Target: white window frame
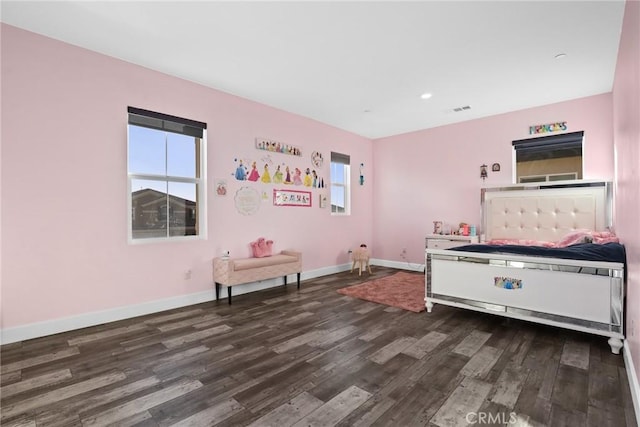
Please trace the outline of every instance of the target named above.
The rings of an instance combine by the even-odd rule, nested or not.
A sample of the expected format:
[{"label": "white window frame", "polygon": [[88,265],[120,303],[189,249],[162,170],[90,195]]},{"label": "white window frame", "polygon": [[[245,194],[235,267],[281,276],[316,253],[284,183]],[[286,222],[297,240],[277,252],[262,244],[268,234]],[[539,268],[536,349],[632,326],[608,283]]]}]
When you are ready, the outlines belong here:
[{"label": "white window frame", "polygon": [[523,183],[523,179],[524,180],[535,178],[541,178],[534,181],[528,181],[528,183],[535,182],[548,182],[561,181],[552,178],[557,177],[572,176],[569,178],[562,179],[562,181],[569,180],[577,180],[578,174],[577,172],[565,172],[567,173],[551,174],[541,175],[521,176],[519,179],[519,183]]},{"label": "white window frame", "polygon": [[[330,168],[330,195],[331,215],[338,216],[348,216],[351,214],[350,203],[351,182],[350,163],[350,157],[339,153],[331,153],[332,158]],[[340,212],[334,211],[334,206],[337,206],[333,196],[333,188],[343,188],[344,200],[341,201],[344,203],[344,212]],[[342,166],[343,172],[344,182],[336,182],[333,173],[334,165]],[[335,154],[343,160],[341,161],[334,161]]]},{"label": "white window frame", "polygon": [[[137,126],[127,123],[127,231],[129,244],[142,244],[183,241],[198,240],[203,240],[207,239],[207,208],[206,173],[207,169],[206,165],[207,153],[207,130],[203,128],[203,134],[199,146],[200,153],[195,156],[199,161],[198,167],[200,172],[199,177],[194,178],[165,175],[130,173],[129,157],[130,155],[130,126]],[[169,236],[169,227],[167,227],[167,235],[162,237],[138,238],[133,238],[133,224],[132,183],[135,180],[146,180],[169,183],[192,183],[196,185],[197,191],[196,212],[198,224],[197,228],[198,232],[194,235],[178,236]]]}]

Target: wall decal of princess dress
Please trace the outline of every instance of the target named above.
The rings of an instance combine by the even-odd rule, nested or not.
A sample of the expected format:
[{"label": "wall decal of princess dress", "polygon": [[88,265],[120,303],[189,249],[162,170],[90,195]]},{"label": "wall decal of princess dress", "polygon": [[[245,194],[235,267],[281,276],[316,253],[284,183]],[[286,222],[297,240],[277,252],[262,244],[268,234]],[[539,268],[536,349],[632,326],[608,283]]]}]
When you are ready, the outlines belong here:
[{"label": "wall decal of princess dress", "polygon": [[[281,184],[301,186],[315,188],[325,188],[324,179],[318,175],[315,169],[306,168],[304,169],[294,166],[290,166],[284,162],[275,165],[275,169],[272,174],[274,163],[269,157],[264,156],[258,161],[246,158],[234,157],[234,168],[230,174],[238,181],[247,181],[258,182],[264,184]],[[258,170],[259,166],[262,167],[262,174]]]}]

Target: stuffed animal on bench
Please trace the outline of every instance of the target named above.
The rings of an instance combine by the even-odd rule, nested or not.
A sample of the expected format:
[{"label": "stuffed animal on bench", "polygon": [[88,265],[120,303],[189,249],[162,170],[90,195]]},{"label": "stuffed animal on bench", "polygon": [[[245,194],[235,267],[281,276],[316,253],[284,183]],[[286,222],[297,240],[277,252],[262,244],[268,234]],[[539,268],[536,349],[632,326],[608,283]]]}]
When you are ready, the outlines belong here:
[{"label": "stuffed animal on bench", "polygon": [[258,258],[263,257],[267,257],[272,255],[272,247],[274,242],[271,240],[266,240],[262,236],[255,241],[250,243],[252,250],[253,256]]}]

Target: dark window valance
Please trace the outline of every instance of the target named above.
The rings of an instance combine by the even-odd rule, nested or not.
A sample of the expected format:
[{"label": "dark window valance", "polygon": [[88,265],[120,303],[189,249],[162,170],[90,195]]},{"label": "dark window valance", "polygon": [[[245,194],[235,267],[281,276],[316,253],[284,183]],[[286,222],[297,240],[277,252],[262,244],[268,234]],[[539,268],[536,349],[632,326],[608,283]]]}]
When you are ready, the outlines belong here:
[{"label": "dark window valance", "polygon": [[548,158],[554,158],[578,156],[582,156],[582,147],[584,131],[575,132],[536,138],[525,139],[512,141],[512,145],[516,151],[516,161],[524,161]]},{"label": "dark window valance", "polygon": [[343,154],[339,153],[331,152],[331,163],[337,163],[341,164],[350,165],[350,156],[348,155]]},{"label": "dark window valance", "polygon": [[128,107],[128,112],[129,116],[128,123],[132,125],[140,126],[155,129],[202,138],[207,125],[206,123],[196,121],[179,117],[151,111],[133,107]]}]

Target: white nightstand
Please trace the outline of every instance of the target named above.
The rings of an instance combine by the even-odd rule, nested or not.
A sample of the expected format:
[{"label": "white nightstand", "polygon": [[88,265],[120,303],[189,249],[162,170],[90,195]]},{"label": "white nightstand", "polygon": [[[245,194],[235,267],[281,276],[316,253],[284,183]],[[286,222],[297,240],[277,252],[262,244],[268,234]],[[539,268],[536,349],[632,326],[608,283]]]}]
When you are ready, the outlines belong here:
[{"label": "white nightstand", "polygon": [[425,241],[425,269],[427,283],[429,282],[431,273],[430,258],[426,253],[426,249],[449,249],[465,245],[479,243],[479,236],[447,235],[435,235],[427,235]]},{"label": "white nightstand", "polygon": [[471,244],[475,244],[479,243],[479,236],[448,235],[427,235],[425,241],[425,248],[432,249],[449,249],[454,247],[466,245]]}]

